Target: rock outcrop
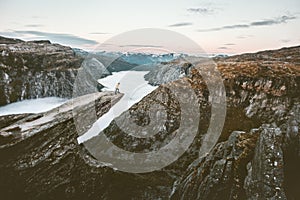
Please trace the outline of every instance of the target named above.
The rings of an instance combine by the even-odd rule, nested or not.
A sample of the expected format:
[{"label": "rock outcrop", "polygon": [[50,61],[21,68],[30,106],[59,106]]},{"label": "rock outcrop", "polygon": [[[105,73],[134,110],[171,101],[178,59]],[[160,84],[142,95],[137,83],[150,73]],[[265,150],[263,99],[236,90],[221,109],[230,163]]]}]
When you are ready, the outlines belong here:
[{"label": "rock outcrop", "polygon": [[[109,110],[110,107],[120,99],[122,95],[115,95],[111,92],[101,93],[88,95],[77,98],[51,111],[45,113],[30,115],[22,115],[10,116],[0,119],[7,123],[5,128],[1,129],[0,157],[1,179],[0,188],[2,199],[51,199],[55,198],[74,199],[81,199],[90,198],[95,199],[110,198],[114,199],[140,197],[142,198],[159,197],[154,195],[164,193],[163,189],[153,188],[159,185],[165,185],[163,179],[154,179],[150,176],[144,177],[117,172],[110,168],[105,166],[105,163],[99,163],[88,154],[83,146],[79,146],[77,142],[78,135],[73,120],[72,110],[81,110],[74,115],[78,115],[96,109],[96,113],[99,117]],[[115,192],[118,187],[119,192]]]},{"label": "rock outcrop", "polygon": [[227,141],[217,144],[211,152],[206,157],[194,161],[183,175],[181,180],[175,183],[173,192],[171,195],[171,199],[246,199],[246,196],[242,189],[243,187],[243,181],[246,175],[246,166],[253,155],[253,151],[258,136],[256,132],[250,132],[248,133],[239,131],[235,131],[230,136]]},{"label": "rock outcrop", "polygon": [[185,76],[189,75],[190,71],[193,68],[192,64],[182,58],[179,58],[169,62],[160,62],[162,63],[155,65],[156,66],[152,69],[151,69],[149,73],[145,75],[145,80],[147,80],[150,84],[155,86],[163,84],[177,80]]},{"label": "rock outcrop", "polygon": [[290,113],[289,118],[286,123],[281,126],[284,136],[283,148],[284,158],[284,188],[286,192],[288,199],[298,199],[300,196],[300,191],[297,185],[300,178],[299,170],[300,166],[300,133],[299,129],[300,125],[300,106],[297,102],[292,108]]},{"label": "rock outcrop", "polygon": [[283,135],[280,128],[274,127],[267,127],[263,126],[261,131],[255,148],[253,160],[247,164],[247,169],[248,173],[246,179],[245,177],[244,186],[246,193],[247,199],[286,199],[285,191],[283,187],[284,181],[284,165],[283,152],[282,147]]},{"label": "rock outcrop", "polygon": [[[194,161],[180,180],[174,184],[173,192],[170,199],[297,199],[300,195],[295,185],[299,179],[296,169],[299,169],[300,156],[296,153],[300,150],[299,139],[299,132],[298,132],[293,144],[287,142],[288,135],[285,131],[296,130],[299,126],[299,122],[290,126],[290,122],[293,117],[287,120],[288,122],[283,124],[279,127],[265,124],[257,129],[252,129],[249,133],[236,131],[231,134],[227,141],[217,144],[211,152],[204,158]],[[296,113],[299,117],[299,105],[289,113]]]},{"label": "rock outcrop", "polygon": [[48,41],[40,41],[26,42],[19,40],[12,42],[8,42],[2,38],[0,49],[0,97],[1,95],[0,105],[4,105],[10,103],[25,99],[38,98],[50,96],[54,96],[66,98],[72,98],[73,84],[76,77],[77,71],[80,67],[83,60],[81,57],[76,56],[71,48],[56,44],[52,44]]},{"label": "rock outcrop", "polygon": [[108,111],[122,96],[122,94],[114,95],[113,92],[103,92],[82,96],[74,99],[59,107],[45,113],[28,115],[17,115],[1,117],[1,125],[6,122],[5,127],[0,130],[0,169],[1,167],[0,175],[1,179],[0,184],[1,195],[3,199],[112,199],[156,199],[162,196],[167,196],[170,191],[166,185],[171,185],[171,178],[165,175],[157,176],[153,177],[153,173],[145,176],[124,173],[116,171],[108,167],[109,163],[102,163],[96,160],[86,151],[85,147],[77,143],[78,132],[74,123],[73,118],[84,113],[90,113],[94,111],[99,118]]}]

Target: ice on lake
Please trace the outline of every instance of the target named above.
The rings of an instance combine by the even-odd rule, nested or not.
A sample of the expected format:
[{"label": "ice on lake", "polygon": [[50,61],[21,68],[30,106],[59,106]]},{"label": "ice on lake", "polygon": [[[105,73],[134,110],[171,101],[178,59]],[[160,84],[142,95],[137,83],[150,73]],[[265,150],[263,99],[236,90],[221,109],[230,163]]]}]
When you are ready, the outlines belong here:
[{"label": "ice on lake", "polygon": [[112,121],[115,118],[127,110],[134,104],[140,101],[144,97],[151,92],[157,88],[148,84],[148,82],[144,79],[144,75],[148,73],[147,71],[122,71],[120,72],[116,72],[111,75],[97,81],[106,87],[102,90],[110,91],[114,91],[117,83],[120,82],[120,86],[119,88],[121,93],[124,93],[124,96],[105,114],[97,120],[89,130],[78,138],[78,142],[81,143],[97,135],[109,125]]}]

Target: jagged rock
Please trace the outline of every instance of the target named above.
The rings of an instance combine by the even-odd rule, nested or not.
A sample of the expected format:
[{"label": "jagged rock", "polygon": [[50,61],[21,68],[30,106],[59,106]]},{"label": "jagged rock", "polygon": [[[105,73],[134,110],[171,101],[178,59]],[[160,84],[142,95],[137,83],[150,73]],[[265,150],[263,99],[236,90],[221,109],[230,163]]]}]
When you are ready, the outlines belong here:
[{"label": "jagged rock", "polygon": [[81,57],[76,56],[71,48],[57,44],[53,44],[44,41],[40,42],[26,42],[19,40],[9,43],[4,41],[0,47],[0,96],[2,97],[0,100],[0,106],[10,103],[25,99],[38,98],[50,96],[54,96],[66,98],[72,98],[73,84],[76,77],[77,71],[80,67],[83,60]]},{"label": "jagged rock", "polygon": [[258,129],[253,129],[250,133],[240,132],[233,132],[227,141],[220,143],[205,157],[192,163],[188,168],[187,172],[183,175],[181,180],[174,185],[174,191],[171,197],[173,199],[287,199],[284,189],[284,157],[281,145],[282,145],[283,137],[280,128],[268,125],[264,125]]},{"label": "jagged rock", "polygon": [[277,127],[273,127],[263,126],[258,140],[255,149],[254,157],[247,167],[248,173],[247,177],[245,179],[244,187],[247,195],[247,199],[286,199],[286,197],[283,186],[284,178],[284,163],[282,147],[283,136],[281,130]]},{"label": "jagged rock", "polygon": [[232,133],[228,139],[228,141],[217,144],[207,156],[201,159],[195,161],[191,164],[183,175],[180,181],[175,183],[171,197],[171,199],[245,199],[245,193],[243,190],[243,181],[246,175],[246,166],[252,156],[258,135],[258,131],[256,130],[250,133],[240,132],[237,131]]},{"label": "jagged rock", "polygon": [[281,126],[285,137],[284,138],[283,146],[284,158],[284,174],[285,178],[284,182],[284,186],[288,199],[294,200],[299,199],[300,195],[300,191],[298,186],[297,186],[300,179],[300,175],[299,171],[300,165],[300,133],[299,129],[300,125],[300,106],[298,101],[292,108],[289,114],[289,117],[286,123]]},{"label": "jagged rock", "polygon": [[101,62],[92,56],[91,58],[85,58],[85,59],[82,64],[80,69],[79,69],[75,80],[73,84],[73,88],[72,95],[73,97],[77,97],[83,95],[93,93],[100,91],[103,87],[98,81],[99,79],[109,75],[111,74]]},{"label": "jagged rock", "polygon": [[161,62],[163,63],[157,65],[148,73],[144,76],[147,81],[152,85],[159,85],[167,83],[173,81],[177,80],[183,76],[187,76],[192,68],[192,64],[182,59],[177,59],[170,62]]}]

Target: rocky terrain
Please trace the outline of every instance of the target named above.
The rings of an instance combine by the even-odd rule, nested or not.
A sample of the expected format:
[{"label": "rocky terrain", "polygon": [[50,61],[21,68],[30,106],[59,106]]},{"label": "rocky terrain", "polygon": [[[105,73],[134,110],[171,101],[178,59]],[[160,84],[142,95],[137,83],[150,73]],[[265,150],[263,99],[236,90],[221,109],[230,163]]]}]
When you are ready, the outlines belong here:
[{"label": "rocky terrain", "polygon": [[171,199],[298,199],[300,194],[296,187],[299,178],[299,174],[296,169],[300,167],[300,154],[299,117],[300,111],[299,96],[300,72],[298,56],[300,51],[300,46],[272,51],[260,52],[256,54],[249,54],[217,60],[217,65],[223,77],[227,95],[227,117],[220,141],[206,157],[195,160],[184,174],[174,185]]},{"label": "rocky terrain", "polygon": [[151,177],[151,174],[145,176],[122,173],[109,168],[107,163],[100,163],[91,156],[82,145],[78,145],[77,140],[78,134],[73,119],[82,115],[88,113],[96,112],[97,117],[100,117],[108,111],[122,96],[122,94],[114,95],[113,92],[102,92],[79,97],[59,107],[45,113],[30,115],[13,115],[0,117],[2,127],[1,131],[0,156],[1,175],[0,188],[1,194],[3,199],[84,199],[88,198],[95,199],[118,199],[122,198],[135,199],[139,197],[146,198],[157,198],[164,193],[165,197],[170,190],[165,189],[165,184],[172,184],[165,175],[158,179]]},{"label": "rocky terrain", "polygon": [[[9,103],[27,99],[39,98],[53,96],[57,97],[70,98],[73,96],[73,87],[76,80],[81,83],[82,95],[98,91],[100,91],[103,86],[97,82],[98,79],[108,75],[112,72],[127,69],[131,69],[137,65],[127,63],[123,60],[102,56],[91,55],[85,54],[81,54],[71,48],[57,44],[53,44],[49,41],[30,41],[26,42],[21,40],[0,37],[0,107]],[[80,68],[81,70],[80,76],[76,76]]]},{"label": "rocky terrain", "polygon": [[68,98],[72,97],[73,85],[77,72],[81,65],[83,59],[74,55],[74,53],[70,47],[67,47],[56,44],[52,44],[48,41],[43,41],[27,42],[5,38],[0,38],[0,78],[0,94],[1,96],[0,105],[3,105],[21,100],[41,97],[54,96]]},{"label": "rocky terrain", "polygon": [[189,74],[192,66],[190,63],[185,60],[181,58],[179,58],[169,62],[162,62],[151,69],[149,73],[145,75],[145,80],[147,80],[150,84],[155,86],[158,85],[164,84],[169,82],[174,81]]},{"label": "rocky terrain", "polygon": [[[186,97],[191,102],[195,101],[200,111],[200,116],[189,119],[199,124],[195,139],[184,154],[167,167],[148,173],[138,174],[122,172],[108,167],[109,163],[99,162],[87,150],[85,145],[78,145],[76,139],[79,135],[73,120],[89,118],[84,113],[89,113],[89,109],[95,109],[98,117],[107,111],[121,96],[113,96],[108,93],[98,93],[98,99],[81,104],[81,110],[75,111],[75,119],[70,110],[62,108],[60,113],[54,110],[45,113],[33,115],[13,115],[0,118],[0,171],[1,175],[0,190],[3,197],[18,199],[160,199],[299,199],[300,135],[299,131],[300,115],[300,64],[299,60],[300,46],[283,49],[215,59],[215,63],[222,76],[226,92],[226,114],[225,123],[218,142],[206,155],[199,157],[199,151],[210,122],[212,105],[208,87],[197,67],[187,61],[183,62],[177,60],[161,65],[172,67],[184,75],[158,82],[153,78],[153,85],[164,83],[112,122],[103,132],[110,141],[118,147],[131,152],[147,152],[159,149],[167,144],[178,130],[182,134],[189,134],[189,129],[184,130],[180,129],[182,108],[178,98],[189,86],[198,98]],[[146,127],[154,116],[160,116],[163,110],[166,120],[151,129],[142,129],[147,134],[154,134],[150,137],[140,139],[126,133],[119,127],[130,127],[129,117],[139,126]],[[176,95],[171,89],[181,88],[183,92]],[[209,81],[213,82],[218,79],[212,75]],[[155,103],[159,109],[152,109]],[[155,71],[154,77],[161,72]],[[83,131],[89,127],[82,126]],[[35,126],[27,126],[28,122]],[[200,66],[205,70],[205,65]],[[43,121],[43,117],[49,120]]]}]

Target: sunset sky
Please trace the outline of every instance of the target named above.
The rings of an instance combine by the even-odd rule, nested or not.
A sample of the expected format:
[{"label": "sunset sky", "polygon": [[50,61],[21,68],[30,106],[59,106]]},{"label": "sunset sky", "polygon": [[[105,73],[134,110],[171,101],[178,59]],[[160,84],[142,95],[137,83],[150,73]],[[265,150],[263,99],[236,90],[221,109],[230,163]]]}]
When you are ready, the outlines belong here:
[{"label": "sunset sky", "polygon": [[138,0],[111,0],[107,1],[101,0],[78,1],[72,0],[0,0],[0,35],[19,38],[26,40],[41,39],[48,39],[53,42],[89,50],[111,38],[124,32],[142,28],[158,28],[177,32],[186,36],[194,41],[208,53],[226,53],[233,54],[245,52],[253,52],[266,49],[274,49],[286,46],[300,45],[300,0],[254,0],[250,1],[242,0],[154,0],[150,1]]}]

